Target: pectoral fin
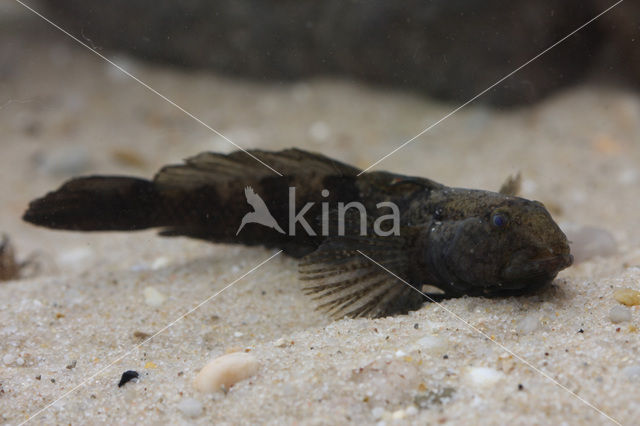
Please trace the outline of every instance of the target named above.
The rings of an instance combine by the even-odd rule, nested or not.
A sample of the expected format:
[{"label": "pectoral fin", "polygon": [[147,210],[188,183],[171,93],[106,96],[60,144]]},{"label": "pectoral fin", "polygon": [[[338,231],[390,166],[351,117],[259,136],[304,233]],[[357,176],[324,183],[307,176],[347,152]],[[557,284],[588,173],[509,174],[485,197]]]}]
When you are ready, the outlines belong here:
[{"label": "pectoral fin", "polygon": [[[345,236],[328,239],[315,251],[302,259],[299,268],[301,279],[310,284],[303,290],[321,303],[317,308],[326,311],[334,318],[349,317],[380,317],[407,312],[418,308],[424,300],[423,296],[413,288],[393,275],[394,274],[406,281],[409,267],[409,258],[405,241],[402,237]],[[363,254],[374,260],[367,259]]]}]

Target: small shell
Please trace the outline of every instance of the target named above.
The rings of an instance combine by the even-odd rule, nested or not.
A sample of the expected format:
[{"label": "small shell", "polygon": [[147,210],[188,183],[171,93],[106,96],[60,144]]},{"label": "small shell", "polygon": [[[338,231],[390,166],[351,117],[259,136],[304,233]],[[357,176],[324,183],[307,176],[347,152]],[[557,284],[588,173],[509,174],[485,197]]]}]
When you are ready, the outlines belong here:
[{"label": "small shell", "polygon": [[218,391],[222,389],[228,389],[236,383],[252,376],[257,372],[259,365],[258,361],[254,356],[247,353],[239,352],[234,352],[213,359],[206,364],[194,379],[194,385],[197,391],[209,393]]}]

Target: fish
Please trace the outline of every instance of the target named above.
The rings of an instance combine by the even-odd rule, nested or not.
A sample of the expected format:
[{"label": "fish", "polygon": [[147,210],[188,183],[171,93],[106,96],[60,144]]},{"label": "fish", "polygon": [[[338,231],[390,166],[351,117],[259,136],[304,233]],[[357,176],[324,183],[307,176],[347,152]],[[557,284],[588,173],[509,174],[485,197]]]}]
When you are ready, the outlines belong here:
[{"label": "fish", "polygon": [[509,179],[498,192],[484,190],[449,187],[429,179],[381,171],[363,172],[358,168],[317,153],[292,148],[279,151],[254,150],[225,153],[204,152],[185,160],[183,164],[164,166],[151,180],[125,176],[88,176],[72,178],[57,189],[31,202],[23,216],[24,221],[47,228],[76,231],[133,231],[158,227],[160,236],[182,236],[211,242],[276,248],[299,260],[299,277],[305,284],[303,291],[316,301],[318,307],[334,318],[381,317],[406,313],[420,308],[426,301],[467,295],[488,297],[516,295],[536,290],[552,282],[560,271],[570,266],[573,260],[567,238],[542,203],[518,197],[519,175]]}]

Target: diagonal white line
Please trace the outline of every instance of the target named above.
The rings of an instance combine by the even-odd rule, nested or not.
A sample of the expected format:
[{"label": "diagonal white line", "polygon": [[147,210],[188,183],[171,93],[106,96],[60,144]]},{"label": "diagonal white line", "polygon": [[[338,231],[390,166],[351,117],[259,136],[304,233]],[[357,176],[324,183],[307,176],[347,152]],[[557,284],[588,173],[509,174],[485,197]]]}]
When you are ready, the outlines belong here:
[{"label": "diagonal white line", "polygon": [[535,56],[479,93],[435,122],[424,129],[416,135],[409,139],[380,159],[361,171],[358,176],[366,172],[384,160],[409,144],[459,111],[507,79],[557,46],[599,18],[624,1],[620,0],[579,27],[544,50],[539,53]]},{"label": "diagonal white line", "polygon": [[251,157],[278,175],[283,176],[280,172],[276,170],[243,148],[196,116],[179,105],[172,100],[155,89],[119,65],[97,51],[55,23],[20,0],[14,0],[18,3],[78,43],[116,68],[123,73],[137,82],[148,90],[161,98],[194,120]]},{"label": "diagonal white line", "polygon": [[192,313],[227,289],[283,252],[280,250],[242,275],[220,290],[207,298],[176,319],[165,326],[142,342],[136,345],[131,349],[120,355],[111,362],[56,399],[28,417],[27,419],[19,424],[21,426],[27,423],[58,402],[85,385],[88,382],[108,369],[116,363],[142,346],[158,335],[165,331],[187,316]]},{"label": "diagonal white line", "polygon": [[359,254],[375,264],[388,273],[393,276],[412,289],[419,293],[457,319],[463,323],[468,327],[494,343],[502,349],[553,383],[566,391],[585,404],[590,407],[609,420],[616,424],[621,426],[621,423],[588,401],[578,395],[563,385],[546,373],[533,365],[528,361],[515,353],[501,343],[494,340],[484,332],[468,322],[442,304],[438,302],[423,292],[419,290],[375,260],[365,254],[361,251],[357,250]]}]

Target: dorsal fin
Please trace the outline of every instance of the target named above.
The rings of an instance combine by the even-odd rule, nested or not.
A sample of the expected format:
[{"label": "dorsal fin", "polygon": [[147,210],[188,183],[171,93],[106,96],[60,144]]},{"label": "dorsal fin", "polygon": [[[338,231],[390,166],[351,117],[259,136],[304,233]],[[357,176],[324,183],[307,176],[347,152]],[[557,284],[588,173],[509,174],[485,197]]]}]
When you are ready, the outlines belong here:
[{"label": "dorsal fin", "polygon": [[[190,188],[238,180],[245,182],[278,177],[274,172],[243,151],[236,151],[229,154],[221,154],[209,152],[201,153],[185,160],[185,164],[166,166],[159,171],[154,178],[154,182],[160,185],[179,186],[186,188]],[[275,152],[252,150],[248,152],[285,176],[304,183],[306,179],[321,178],[328,175],[339,176],[356,176],[359,169],[319,154],[293,148]]]},{"label": "dorsal fin", "polygon": [[509,176],[505,181],[500,188],[498,192],[505,195],[517,196],[520,192],[521,188],[521,174],[519,171],[517,174]]}]

